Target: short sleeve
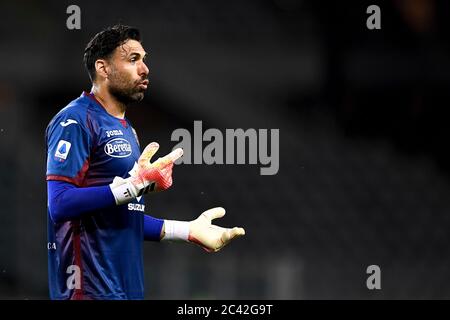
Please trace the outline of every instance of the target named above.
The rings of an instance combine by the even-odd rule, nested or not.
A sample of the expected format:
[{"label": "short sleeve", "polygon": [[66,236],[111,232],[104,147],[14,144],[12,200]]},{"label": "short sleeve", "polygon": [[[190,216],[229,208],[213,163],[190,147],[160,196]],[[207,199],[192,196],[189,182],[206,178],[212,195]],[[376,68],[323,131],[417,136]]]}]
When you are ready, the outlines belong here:
[{"label": "short sleeve", "polygon": [[89,160],[92,138],[86,122],[88,118],[80,112],[75,112],[70,110],[63,110],[55,116],[48,126],[46,131],[47,149],[47,173],[46,171],[47,180],[57,180],[70,182],[78,186],[82,185],[87,171],[89,167]]}]

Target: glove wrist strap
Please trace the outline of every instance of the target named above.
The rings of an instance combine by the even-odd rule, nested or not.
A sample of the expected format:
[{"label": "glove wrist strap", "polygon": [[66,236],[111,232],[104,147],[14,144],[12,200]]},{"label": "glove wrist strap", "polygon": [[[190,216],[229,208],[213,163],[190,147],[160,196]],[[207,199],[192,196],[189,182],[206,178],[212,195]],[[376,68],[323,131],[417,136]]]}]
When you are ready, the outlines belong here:
[{"label": "glove wrist strap", "polygon": [[165,235],[164,236],[161,240],[173,241],[188,241],[190,228],[189,227],[190,222],[171,220],[164,220]]},{"label": "glove wrist strap", "polygon": [[134,187],[132,186],[130,182],[125,179],[118,179],[116,178],[113,182],[113,183],[109,185],[113,194],[114,197],[117,205],[125,204],[131,202],[136,196],[136,191]]}]

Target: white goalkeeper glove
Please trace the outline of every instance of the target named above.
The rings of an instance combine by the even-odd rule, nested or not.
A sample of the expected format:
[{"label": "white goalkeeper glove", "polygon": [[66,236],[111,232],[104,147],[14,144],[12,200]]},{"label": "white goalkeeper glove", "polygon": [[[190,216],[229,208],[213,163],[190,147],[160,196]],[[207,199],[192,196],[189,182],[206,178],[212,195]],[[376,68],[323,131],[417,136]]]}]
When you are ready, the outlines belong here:
[{"label": "white goalkeeper glove", "polygon": [[165,220],[164,222],[165,234],[161,240],[186,241],[196,243],[209,252],[217,252],[235,238],[245,235],[245,229],[236,227],[232,228],[225,228],[210,224],[213,219],[220,218],[225,215],[225,209],[220,207],[216,207],[203,212],[198,218],[190,222],[170,220]]},{"label": "white goalkeeper glove", "polygon": [[168,189],[172,184],[172,170],[174,162],[183,155],[183,150],[178,148],[164,157],[158,159],[152,163],[149,162],[159,148],[159,144],[155,142],[152,142],[145,148],[140,157],[137,163],[130,172],[130,177],[125,179],[120,177],[115,177],[112,183],[109,185],[114,196],[117,205],[119,205],[127,203],[149,191],[160,191]]}]

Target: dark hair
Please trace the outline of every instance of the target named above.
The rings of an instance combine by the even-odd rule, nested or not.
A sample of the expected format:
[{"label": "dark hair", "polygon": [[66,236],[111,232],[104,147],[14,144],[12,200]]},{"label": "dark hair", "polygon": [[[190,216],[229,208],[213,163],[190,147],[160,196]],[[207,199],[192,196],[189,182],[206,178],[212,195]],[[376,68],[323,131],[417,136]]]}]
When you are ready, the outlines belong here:
[{"label": "dark hair", "polygon": [[141,42],[140,31],[136,28],[119,24],[107,28],[96,34],[88,43],[84,51],[84,64],[89,74],[91,81],[94,81],[96,76],[95,61],[99,59],[105,59],[109,58],[115,49],[130,39]]}]

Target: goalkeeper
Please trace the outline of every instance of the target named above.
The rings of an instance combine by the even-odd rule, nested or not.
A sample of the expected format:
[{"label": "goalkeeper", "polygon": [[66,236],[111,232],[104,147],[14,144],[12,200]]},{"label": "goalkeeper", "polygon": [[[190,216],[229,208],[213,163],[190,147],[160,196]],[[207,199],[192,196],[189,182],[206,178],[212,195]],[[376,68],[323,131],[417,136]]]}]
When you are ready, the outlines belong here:
[{"label": "goalkeeper", "polygon": [[218,251],[233,239],[246,233],[242,228],[224,228],[210,224],[213,219],[223,217],[225,209],[219,207],[205,211],[196,219],[189,222],[158,219],[145,214],[144,193],[163,191],[172,186],[172,171],[174,162],[184,154],[180,148],[154,161],[153,157],[160,146],[154,142],[149,144],[141,154],[138,139],[135,131],[124,115],[128,104],[142,100],[148,85],[149,70],[145,63],[146,54],[142,46],[139,31],[127,26],[118,25],[106,29],[94,36],[85,48],[84,62],[92,82],[91,92],[85,92],[57,114],[50,122],[46,130],[47,156],[48,220],[48,267],[50,298],[55,299],[144,299],[142,240],[156,241],[165,240],[193,242],[210,252]]}]

